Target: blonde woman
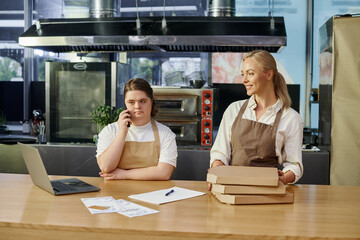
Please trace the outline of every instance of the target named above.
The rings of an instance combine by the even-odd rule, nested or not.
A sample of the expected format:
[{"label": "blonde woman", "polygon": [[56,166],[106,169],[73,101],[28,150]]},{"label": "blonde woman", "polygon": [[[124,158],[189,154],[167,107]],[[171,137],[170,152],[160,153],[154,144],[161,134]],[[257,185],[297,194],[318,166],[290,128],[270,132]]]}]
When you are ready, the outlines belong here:
[{"label": "blonde woman", "polygon": [[210,167],[225,165],[261,166],[270,167],[277,167],[283,170],[278,170],[279,176],[279,180],[285,184],[297,182],[301,178],[303,171],[302,152],[303,125],[301,116],[294,110],[290,108],[291,102],[287,89],[286,83],[282,75],[278,72],[275,60],[271,54],[263,50],[256,50],[244,55],[241,73],[243,77],[243,83],[250,98],[232,103],[225,111],[220,124],[217,136],[211,151]]}]

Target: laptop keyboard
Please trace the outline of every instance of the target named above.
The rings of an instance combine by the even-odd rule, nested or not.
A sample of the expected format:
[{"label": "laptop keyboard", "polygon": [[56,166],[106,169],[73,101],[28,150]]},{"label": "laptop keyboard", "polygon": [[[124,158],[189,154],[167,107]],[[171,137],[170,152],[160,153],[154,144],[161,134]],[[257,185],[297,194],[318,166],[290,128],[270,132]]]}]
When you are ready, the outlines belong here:
[{"label": "laptop keyboard", "polygon": [[52,181],[51,183],[54,190],[58,192],[66,192],[75,190],[76,189],[64,183],[57,181]]}]

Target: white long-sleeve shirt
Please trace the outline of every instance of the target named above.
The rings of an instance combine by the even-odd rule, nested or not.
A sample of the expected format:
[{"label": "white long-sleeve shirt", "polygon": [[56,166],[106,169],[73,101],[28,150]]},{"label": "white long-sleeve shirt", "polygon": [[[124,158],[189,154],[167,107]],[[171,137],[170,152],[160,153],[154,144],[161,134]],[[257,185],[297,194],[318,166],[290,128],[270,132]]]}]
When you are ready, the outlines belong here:
[{"label": "white long-sleeve shirt", "polygon": [[[303,128],[303,124],[301,116],[293,108],[283,109],[282,116],[278,126],[276,137],[275,149],[279,164],[283,166],[283,172],[290,170],[295,174],[295,180],[293,183],[297,182],[301,177],[303,173],[302,154]],[[210,166],[214,160],[221,160],[225,165],[229,165],[231,158],[231,130],[235,119],[246,100],[232,102],[226,110],[223,115],[214,144],[212,147],[210,155]],[[273,125],[277,113],[283,105],[279,99],[273,106],[268,107],[267,111],[259,120],[259,122],[270,125]],[[242,118],[256,121],[256,116],[255,109],[257,105],[254,97],[252,95],[242,117]]]}]

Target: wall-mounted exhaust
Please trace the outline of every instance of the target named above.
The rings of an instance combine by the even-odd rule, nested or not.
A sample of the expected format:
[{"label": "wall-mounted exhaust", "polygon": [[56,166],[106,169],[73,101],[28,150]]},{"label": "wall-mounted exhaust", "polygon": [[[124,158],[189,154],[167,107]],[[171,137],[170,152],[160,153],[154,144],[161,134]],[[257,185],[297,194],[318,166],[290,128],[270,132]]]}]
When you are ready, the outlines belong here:
[{"label": "wall-mounted exhaust", "polygon": [[[24,33],[19,38],[19,45],[54,52],[108,52],[131,51],[158,51],[181,52],[246,52],[256,49],[264,49],[270,52],[276,52],[286,45],[287,40],[284,19],[283,17],[234,17],[235,9],[235,0],[210,0],[209,17],[187,17],[167,16],[165,30],[162,17],[141,17],[141,26],[137,23],[139,18],[126,18],[116,17],[118,6],[118,0],[103,1],[99,0],[91,0],[89,10],[90,18],[76,19],[40,19]],[[271,19],[275,20],[275,28],[270,28]]]}]

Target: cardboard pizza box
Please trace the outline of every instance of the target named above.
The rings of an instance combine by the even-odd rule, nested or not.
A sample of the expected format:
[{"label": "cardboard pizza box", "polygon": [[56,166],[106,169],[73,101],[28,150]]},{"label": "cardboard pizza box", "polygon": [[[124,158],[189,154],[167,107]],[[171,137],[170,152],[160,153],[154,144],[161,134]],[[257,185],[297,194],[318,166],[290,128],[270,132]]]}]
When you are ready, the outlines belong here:
[{"label": "cardboard pizza box", "polygon": [[274,204],[289,203],[293,203],[294,201],[294,195],[291,193],[287,192],[283,195],[238,195],[222,194],[215,192],[212,191],[212,193],[220,202],[230,204],[236,205],[255,204]]},{"label": "cardboard pizza box", "polygon": [[277,168],[267,167],[262,167],[240,166],[217,166],[219,167],[214,167],[210,169],[207,175],[207,181],[211,183],[220,184],[246,185],[255,186],[278,186],[279,179],[278,174]]},{"label": "cardboard pizza box", "polygon": [[286,192],[286,187],[280,180],[278,186],[256,186],[238,185],[218,184],[212,184],[212,191],[223,194],[280,194],[284,195]]}]

